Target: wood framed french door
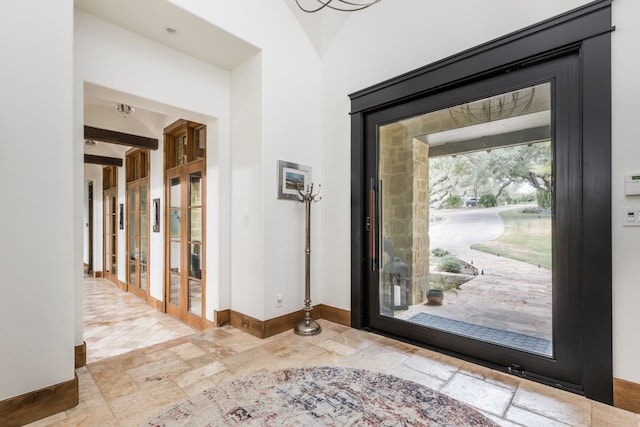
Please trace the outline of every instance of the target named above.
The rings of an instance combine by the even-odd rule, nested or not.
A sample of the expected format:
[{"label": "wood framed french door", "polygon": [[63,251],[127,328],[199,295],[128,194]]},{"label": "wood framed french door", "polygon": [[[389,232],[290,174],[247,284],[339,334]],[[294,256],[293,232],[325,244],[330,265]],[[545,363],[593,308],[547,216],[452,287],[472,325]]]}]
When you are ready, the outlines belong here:
[{"label": "wood framed french door", "polygon": [[117,184],[117,171],[116,167],[105,167],[103,170],[103,277],[117,285],[118,285],[118,242],[119,212]]},{"label": "wood framed french door", "polygon": [[135,149],[128,152],[126,159],[126,180],[127,184],[126,209],[126,241],[127,255],[126,278],[127,290],[146,300],[149,294],[149,239],[150,219],[149,186],[149,154],[148,150]]},{"label": "wood framed french door", "polygon": [[148,195],[149,191],[148,178],[128,185],[127,186],[127,252],[128,256],[127,273],[127,290],[142,298],[146,299],[149,293],[149,203]]},{"label": "wood framed french door", "polygon": [[196,328],[202,329],[205,325],[206,290],[205,259],[206,250],[205,239],[206,196],[204,147],[205,143],[205,127],[191,122],[181,121],[165,131],[165,163],[167,167],[165,171],[166,208],[165,289],[166,312]]}]

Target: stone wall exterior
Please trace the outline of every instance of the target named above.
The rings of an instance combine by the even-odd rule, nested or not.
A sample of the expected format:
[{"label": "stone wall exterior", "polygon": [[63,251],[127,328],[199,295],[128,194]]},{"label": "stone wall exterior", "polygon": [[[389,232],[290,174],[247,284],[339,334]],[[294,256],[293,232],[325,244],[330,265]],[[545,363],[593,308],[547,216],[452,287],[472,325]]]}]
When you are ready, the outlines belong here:
[{"label": "stone wall exterior", "polygon": [[[382,235],[393,247],[393,256],[409,266],[410,297],[409,304],[416,304],[423,301],[428,284],[429,262],[429,240],[428,236],[429,214],[429,178],[428,145],[412,138],[402,124],[398,123],[380,128],[380,154],[379,173],[382,199],[381,218]],[[393,261],[390,253],[382,253],[382,267]],[[384,285],[384,277],[381,277],[381,292]]]}]

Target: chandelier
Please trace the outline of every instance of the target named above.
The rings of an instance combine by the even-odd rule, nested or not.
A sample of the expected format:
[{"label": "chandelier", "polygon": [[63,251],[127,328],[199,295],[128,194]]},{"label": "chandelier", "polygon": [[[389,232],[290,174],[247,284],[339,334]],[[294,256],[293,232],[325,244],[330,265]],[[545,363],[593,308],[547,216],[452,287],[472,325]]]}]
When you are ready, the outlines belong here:
[{"label": "chandelier", "polygon": [[449,113],[455,124],[459,126],[466,126],[472,124],[480,124],[526,114],[530,108],[535,95],[535,87],[519,90],[473,102],[468,103],[449,108]]},{"label": "chandelier", "polygon": [[[334,10],[348,12],[361,10],[371,6],[382,0],[314,0],[296,0],[298,7],[305,12],[310,13],[317,12],[325,8],[329,8]],[[314,6],[307,6],[307,4],[311,4]],[[301,3],[305,3],[304,7]]]},{"label": "chandelier", "polygon": [[120,103],[122,104],[116,104],[114,107],[117,113],[123,117],[126,118],[130,117],[130,116],[136,112],[135,108],[129,105]]}]

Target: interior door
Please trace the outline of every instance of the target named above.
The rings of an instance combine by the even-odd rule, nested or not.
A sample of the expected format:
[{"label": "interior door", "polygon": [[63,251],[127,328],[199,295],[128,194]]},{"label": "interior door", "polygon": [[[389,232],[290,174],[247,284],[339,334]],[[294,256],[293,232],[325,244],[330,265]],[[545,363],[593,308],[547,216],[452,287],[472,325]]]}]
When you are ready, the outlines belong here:
[{"label": "interior door", "polygon": [[112,188],[104,191],[103,200],[104,214],[103,218],[104,224],[104,232],[103,241],[104,249],[103,254],[104,278],[118,285],[117,268],[117,249],[118,215],[117,188]]},{"label": "interior door", "polygon": [[127,227],[128,267],[128,290],[145,299],[148,294],[148,274],[149,232],[149,215],[148,186],[147,180],[143,180],[133,184],[128,184],[128,199],[127,208],[128,216]]},{"label": "interior door", "polygon": [[568,56],[379,110],[366,116],[366,180],[368,184],[369,204],[365,221],[369,229],[368,324],[373,328],[498,366],[517,374],[578,388],[581,383],[580,303],[581,223],[582,214],[578,79],[571,79],[577,69],[577,56]]},{"label": "interior door", "polygon": [[167,312],[193,326],[201,328],[203,324],[205,303],[204,292],[204,183],[202,167],[202,163],[197,162],[174,170],[167,174],[168,203],[167,210],[168,219],[167,260],[167,285],[166,290]]}]

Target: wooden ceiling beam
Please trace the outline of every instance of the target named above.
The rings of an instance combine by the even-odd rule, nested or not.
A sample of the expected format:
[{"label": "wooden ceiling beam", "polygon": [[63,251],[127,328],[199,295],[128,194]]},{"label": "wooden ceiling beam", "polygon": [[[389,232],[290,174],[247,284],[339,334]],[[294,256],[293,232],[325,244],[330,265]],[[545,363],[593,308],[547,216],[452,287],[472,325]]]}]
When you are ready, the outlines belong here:
[{"label": "wooden ceiling beam", "polygon": [[121,158],[102,156],[88,154],[84,154],[84,164],[96,164],[101,165],[123,167],[123,161]]},{"label": "wooden ceiling beam", "polygon": [[146,137],[135,135],[109,130],[97,128],[89,126],[84,126],[84,137],[85,139],[133,147],[154,150],[158,150],[158,140],[153,138]]}]

